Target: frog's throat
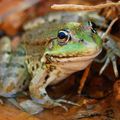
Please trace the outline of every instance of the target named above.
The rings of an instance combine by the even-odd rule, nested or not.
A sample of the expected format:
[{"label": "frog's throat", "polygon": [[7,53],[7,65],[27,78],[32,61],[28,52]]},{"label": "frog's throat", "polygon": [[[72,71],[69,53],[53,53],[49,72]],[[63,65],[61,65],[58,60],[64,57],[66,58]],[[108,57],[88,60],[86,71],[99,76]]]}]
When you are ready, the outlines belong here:
[{"label": "frog's throat", "polygon": [[59,82],[67,77],[73,73],[79,71],[84,70],[94,59],[101,51],[100,49],[98,53],[97,51],[97,53],[90,56],[79,57],[63,58],[58,59],[60,58],[56,58],[55,57],[54,62],[46,64],[47,68],[47,69],[51,70],[50,66],[51,68],[51,65],[53,69],[53,65],[55,69],[52,71],[50,72],[54,72],[56,75],[56,79],[54,80],[49,84],[52,84],[50,85],[55,84]]}]

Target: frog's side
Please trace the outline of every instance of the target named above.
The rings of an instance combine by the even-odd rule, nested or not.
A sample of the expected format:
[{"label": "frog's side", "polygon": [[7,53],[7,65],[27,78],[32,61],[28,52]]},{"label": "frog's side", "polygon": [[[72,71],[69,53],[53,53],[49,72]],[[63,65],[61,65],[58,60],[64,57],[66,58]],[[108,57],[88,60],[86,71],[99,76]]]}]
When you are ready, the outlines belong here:
[{"label": "frog's side", "polygon": [[[29,89],[31,97],[33,101],[39,104],[41,104],[45,107],[49,108],[55,106],[59,106],[64,107],[59,103],[61,102],[65,102],[67,101],[61,99],[55,100],[49,97],[46,91],[46,87],[49,85],[58,83],[59,82],[71,74],[77,71],[85,69],[101,51],[102,44],[102,40],[101,39],[98,35],[96,31],[93,27],[91,22],[79,23],[73,22],[69,22],[67,23],[59,24],[51,23],[49,26],[47,23],[42,25],[41,26],[27,32],[23,37],[23,39],[26,49],[28,55],[27,60],[28,69],[30,73],[31,73],[33,77],[30,83]],[[25,108],[26,103],[22,104],[20,105]],[[73,104],[72,102],[68,102],[68,103]]]},{"label": "frog's side", "polygon": [[28,77],[27,67],[25,63],[25,53],[24,49],[20,46],[19,45],[15,51],[13,51],[11,43],[11,40],[9,38],[5,37],[0,40],[0,96],[10,98],[15,97],[17,93],[22,91],[26,86],[28,83],[28,79],[29,75]]}]

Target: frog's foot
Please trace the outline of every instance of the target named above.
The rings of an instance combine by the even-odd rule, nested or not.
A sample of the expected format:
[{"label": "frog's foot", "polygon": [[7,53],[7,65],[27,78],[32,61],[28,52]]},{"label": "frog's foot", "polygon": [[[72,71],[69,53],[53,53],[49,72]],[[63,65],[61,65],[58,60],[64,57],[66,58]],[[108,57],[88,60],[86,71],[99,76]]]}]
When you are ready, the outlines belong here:
[{"label": "frog's foot", "polygon": [[34,101],[40,104],[43,104],[44,106],[48,106],[48,109],[50,107],[54,107],[59,106],[66,110],[67,111],[68,111],[67,107],[61,104],[62,103],[70,104],[73,105],[81,107],[80,106],[80,105],[71,101],[66,100],[62,99],[57,99],[55,100],[49,97],[45,89],[46,88],[41,88],[40,91],[40,96],[42,96],[42,101],[40,98],[39,100],[34,98],[33,99]]},{"label": "frog's foot", "polygon": [[61,104],[61,102],[74,105],[80,106],[80,105],[73,102],[61,99],[55,100],[53,100],[49,98],[48,100],[48,97],[46,102],[45,100],[43,105],[42,100],[34,100],[36,99],[31,100],[27,100],[20,103],[20,106],[24,111],[29,113],[33,115],[36,114],[37,114],[43,111],[43,107],[52,108],[53,107],[57,107],[57,106],[61,107],[66,111],[68,111],[68,108],[65,106]]},{"label": "frog's foot", "polygon": [[119,74],[117,67],[117,62],[116,61],[117,57],[120,57],[120,48],[116,45],[118,44],[114,42],[116,41],[114,41],[109,38],[109,39],[104,45],[105,48],[107,52],[105,56],[102,60],[95,60],[95,61],[100,63],[105,62],[101,69],[99,73],[101,75],[111,61],[112,62],[114,73],[116,78],[117,76],[118,78]]}]

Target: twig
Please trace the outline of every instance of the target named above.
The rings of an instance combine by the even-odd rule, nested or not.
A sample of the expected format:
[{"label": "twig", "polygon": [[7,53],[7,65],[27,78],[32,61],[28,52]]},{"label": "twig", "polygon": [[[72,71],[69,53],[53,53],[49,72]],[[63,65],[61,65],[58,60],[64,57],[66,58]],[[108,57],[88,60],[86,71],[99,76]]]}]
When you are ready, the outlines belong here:
[{"label": "twig", "polygon": [[108,27],[105,33],[104,32],[101,38],[103,39],[104,42],[104,40],[109,33],[110,33],[111,29],[114,24],[118,19],[118,17],[116,17],[116,18],[112,20],[112,21]]},{"label": "twig", "polygon": [[85,70],[82,77],[80,81],[80,85],[78,90],[78,94],[81,94],[83,88],[89,73],[91,65],[89,65]]},{"label": "twig", "polygon": [[118,2],[114,3],[116,2],[109,2],[104,4],[94,5],[95,6],[89,5],[82,5],[68,4],[55,4],[51,6],[52,9],[59,10],[63,10],[76,11],[80,11],[78,10],[83,11],[93,11],[108,7],[117,6],[119,6],[120,5],[120,1]]}]

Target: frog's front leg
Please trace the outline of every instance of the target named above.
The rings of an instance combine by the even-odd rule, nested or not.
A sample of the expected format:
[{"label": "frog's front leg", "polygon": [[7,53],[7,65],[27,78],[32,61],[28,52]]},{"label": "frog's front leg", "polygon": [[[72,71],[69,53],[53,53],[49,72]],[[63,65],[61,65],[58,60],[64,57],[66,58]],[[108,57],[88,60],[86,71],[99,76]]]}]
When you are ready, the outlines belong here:
[{"label": "frog's front leg", "polygon": [[[43,107],[46,108],[52,108],[56,106],[59,106],[65,109],[66,110],[68,109],[63,105],[60,103],[65,103],[79,106],[79,105],[70,101],[65,100],[61,99],[57,99],[55,100],[48,96],[46,89],[46,87],[52,83],[54,80],[55,82],[57,78],[58,80],[58,75],[57,77],[59,71],[55,69],[50,71],[49,70],[46,66],[44,67],[42,67],[37,70],[30,84],[29,91],[30,89],[30,93],[32,100],[31,102],[29,101],[27,101],[23,103],[21,103],[21,108],[22,106],[24,110],[30,112],[27,110],[31,109],[31,104],[32,102],[32,107],[34,104],[35,108],[37,104],[38,107],[38,105]],[[30,111],[31,114],[38,113],[40,108],[39,109],[37,106],[36,111],[34,107],[34,111]]]},{"label": "frog's front leg", "polygon": [[[41,67],[39,72],[39,70],[38,70],[36,75],[33,79],[30,86],[31,96],[35,102],[39,103],[48,108],[55,106],[60,106],[64,108],[66,111],[67,109],[67,108],[61,104],[61,102],[70,104],[74,105],[78,105],[79,107],[79,105],[70,101],[65,100],[61,99],[59,99],[55,100],[49,97],[46,91],[46,87],[52,83],[53,81],[57,80],[59,76],[58,77],[58,73],[60,73],[59,69],[58,71],[57,68],[52,71],[50,71],[46,68],[44,71]],[[41,75],[41,77],[37,77],[41,74],[39,73],[43,73]],[[39,79],[39,83],[38,84],[37,79]]]}]

